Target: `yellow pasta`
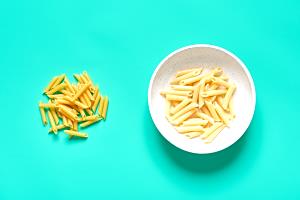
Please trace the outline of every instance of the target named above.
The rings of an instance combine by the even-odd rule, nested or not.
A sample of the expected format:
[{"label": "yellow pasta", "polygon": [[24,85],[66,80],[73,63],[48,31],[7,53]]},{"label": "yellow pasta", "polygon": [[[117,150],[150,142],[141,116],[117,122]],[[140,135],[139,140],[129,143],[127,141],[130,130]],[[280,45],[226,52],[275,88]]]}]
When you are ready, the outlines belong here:
[{"label": "yellow pasta", "polygon": [[216,121],[220,121],[220,119],[216,112],[214,107],[212,103],[209,101],[205,101],[205,105],[206,105],[211,115],[214,119]]},{"label": "yellow pasta", "polygon": [[175,95],[192,96],[193,92],[192,94],[192,91],[185,91],[171,90],[165,90],[167,91],[162,91],[161,94],[164,95],[168,94]]},{"label": "yellow pasta", "polygon": [[44,93],[48,92],[53,86],[56,81],[58,77],[56,76],[55,76],[44,90]]},{"label": "yellow pasta", "polygon": [[187,126],[200,125],[202,126],[207,124],[208,122],[208,120],[204,120],[200,118],[191,118],[183,122],[183,126]]},{"label": "yellow pasta", "polygon": [[[95,87],[87,72],[83,72],[83,74],[75,74],[74,76],[78,82],[75,84],[71,84],[65,74],[60,75],[53,78],[44,90],[45,93],[50,100],[46,103],[39,102],[39,108],[41,115],[43,124],[47,126],[47,122],[46,113],[48,116],[50,127],[49,132],[58,133],[58,130],[66,129],[65,133],[69,135],[71,140],[75,136],[84,138],[88,137],[87,134],[79,132],[79,127],[83,128],[88,126],[106,117],[107,110],[108,106],[108,97],[103,98],[100,111],[96,111],[98,105],[101,97],[98,86]],[[101,113],[101,116],[97,113]]]},{"label": "yellow pasta", "polygon": [[45,94],[49,95],[54,94],[54,93],[59,91],[66,87],[66,85],[67,84],[64,83],[60,84],[53,88]]},{"label": "yellow pasta", "polygon": [[58,76],[55,82],[53,83],[52,88],[54,88],[58,85],[64,80],[65,76],[65,74],[61,74],[63,75]]},{"label": "yellow pasta", "polygon": [[44,125],[47,125],[47,121],[45,112],[44,108],[39,106],[40,113],[42,118],[42,121]]},{"label": "yellow pasta", "polygon": [[197,68],[194,68],[190,69],[178,71],[176,74],[176,77],[178,77],[191,72],[199,69]]},{"label": "yellow pasta", "polygon": [[231,98],[236,88],[236,87],[235,85],[231,85],[228,89],[223,101],[223,107],[226,111],[228,109],[228,105]]},{"label": "yellow pasta", "polygon": [[215,109],[223,122],[227,125],[228,125],[229,121],[229,120],[226,115],[226,114],[221,107],[217,102],[214,102],[214,105]]},{"label": "yellow pasta", "polygon": [[185,99],[186,97],[186,96],[172,95],[167,94],[166,97],[167,100],[172,101],[181,101]]},{"label": "yellow pasta", "polygon": [[175,84],[185,79],[191,78],[196,76],[200,74],[202,70],[200,69],[198,70],[194,70],[181,76],[177,77],[173,80],[172,79],[171,84]]},{"label": "yellow pasta", "polygon": [[82,88],[81,87],[73,97],[73,101],[74,101],[85,92],[85,91],[91,84],[92,83],[87,83],[89,84],[85,84]]},{"label": "yellow pasta", "polygon": [[89,136],[85,133],[81,133],[76,131],[69,130],[65,130],[64,132],[69,135],[71,136],[75,136],[83,138],[87,138]]},{"label": "yellow pasta", "polygon": [[194,114],[196,111],[197,110],[193,109],[189,111],[179,117],[175,120],[173,121],[172,119],[171,122],[173,125],[178,125],[180,124]]},{"label": "yellow pasta", "polygon": [[191,139],[198,137],[202,134],[204,133],[199,131],[198,132],[194,131],[195,132],[188,132],[184,134],[185,136]]},{"label": "yellow pasta", "polygon": [[201,139],[205,139],[212,133],[217,129],[222,126],[222,123],[221,122],[217,122],[215,123],[210,127],[205,129],[204,133],[201,135]]},{"label": "yellow pasta", "polygon": [[200,89],[200,85],[198,85],[194,87],[193,96],[192,97],[192,101],[195,103],[197,103],[199,95]]},{"label": "yellow pasta", "polygon": [[192,86],[176,85],[170,85],[170,88],[174,90],[185,91],[193,91],[194,89],[194,87]]},{"label": "yellow pasta", "polygon": [[172,116],[171,117],[172,120],[175,120],[176,119],[187,112],[197,107],[198,106],[197,104],[192,102],[192,103],[188,105],[176,113]]},{"label": "yellow pasta", "polygon": [[205,91],[201,93],[201,96],[204,97],[208,97],[222,95],[226,93],[228,91],[224,90],[207,90],[209,91]]},{"label": "yellow pasta", "polygon": [[184,133],[198,131],[204,132],[204,128],[201,126],[178,126],[180,127],[176,127],[176,130],[180,133]]},{"label": "yellow pasta", "polygon": [[105,120],[106,119],[106,115],[108,106],[108,97],[106,96],[105,95],[104,100],[103,110],[101,114],[101,115],[104,119]]},{"label": "yellow pasta", "polygon": [[[187,138],[195,138],[200,136],[207,144],[211,143],[214,139],[235,116],[233,109],[232,97],[235,90],[236,86],[228,81],[229,79],[220,67],[216,67],[207,73],[202,73],[203,69],[201,68],[194,68],[180,71],[176,73],[176,77],[170,81],[170,85],[167,90],[160,91],[166,101],[165,110],[165,115],[167,119],[171,124],[176,126],[181,125],[175,129],[181,133],[185,134]],[[193,129],[192,127],[198,127]]]},{"label": "yellow pasta", "polygon": [[223,125],[222,125],[214,131],[206,138],[205,143],[208,144],[212,142],[216,137],[225,127],[224,123]]},{"label": "yellow pasta", "polygon": [[57,130],[54,119],[51,112],[50,111],[46,112],[48,113],[49,120],[53,131],[56,135],[57,134]]},{"label": "yellow pasta", "polygon": [[101,120],[103,118],[99,117],[97,119],[89,121],[84,122],[80,124],[80,128],[81,126],[83,128],[95,123]]},{"label": "yellow pasta", "polygon": [[[190,103],[191,103],[192,100],[188,98],[185,98],[185,99],[175,106],[173,109],[171,107],[170,113],[173,114],[177,113],[177,112]],[[168,101],[170,100],[165,100]]]}]

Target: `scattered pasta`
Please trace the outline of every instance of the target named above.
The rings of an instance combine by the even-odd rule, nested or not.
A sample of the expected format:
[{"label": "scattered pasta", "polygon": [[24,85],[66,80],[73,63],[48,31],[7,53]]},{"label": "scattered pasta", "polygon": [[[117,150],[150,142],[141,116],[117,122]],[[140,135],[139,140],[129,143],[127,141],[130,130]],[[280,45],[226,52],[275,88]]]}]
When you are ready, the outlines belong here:
[{"label": "scattered pasta", "polygon": [[87,138],[89,134],[79,132],[79,127],[84,128],[99,121],[106,119],[108,104],[108,97],[101,95],[98,86],[94,85],[87,72],[83,72],[82,74],[75,74],[74,76],[77,81],[77,84],[71,84],[65,74],[60,75],[53,78],[44,90],[44,94],[48,97],[49,101],[45,103],[39,102],[39,108],[44,126],[48,125],[47,116],[48,116],[50,126],[49,133],[57,134],[59,130],[63,130],[70,138],[74,137]]},{"label": "scattered pasta", "polygon": [[[236,89],[236,85],[228,80],[228,76],[224,74],[223,70],[219,67],[218,67],[206,73],[203,72],[203,68],[195,68],[184,70],[177,72],[175,78],[170,81],[169,87],[161,92],[161,95],[165,97],[166,102],[165,113],[167,120],[174,126],[178,133],[185,135],[188,138],[201,138],[205,144],[211,143],[221,132],[224,128],[229,126],[230,121],[236,117],[233,108],[233,102],[232,98]],[[48,107],[52,105],[44,105]]]}]

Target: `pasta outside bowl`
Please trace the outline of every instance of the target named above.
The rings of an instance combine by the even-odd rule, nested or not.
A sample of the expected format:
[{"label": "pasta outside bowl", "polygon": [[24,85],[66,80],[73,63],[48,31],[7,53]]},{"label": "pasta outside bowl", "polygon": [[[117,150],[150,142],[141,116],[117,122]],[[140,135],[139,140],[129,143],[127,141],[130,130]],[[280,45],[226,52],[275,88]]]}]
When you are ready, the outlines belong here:
[{"label": "pasta outside bowl", "polygon": [[[230,146],[240,139],[248,127],[253,117],[256,101],[256,94],[253,80],[245,64],[236,56],[230,52],[220,47],[206,44],[197,44],[195,45],[187,46],[179,49],[169,54],[166,58],[162,60],[155,70],[150,81],[148,92],[148,105],[153,122],[161,134],[166,139],[172,144],[177,147],[188,152],[199,154],[206,154],[220,151]],[[175,77],[176,72],[186,69],[198,67],[202,67],[207,70],[210,70],[218,66],[222,68],[224,72],[228,75],[230,81],[234,82],[237,87],[233,97],[234,109],[236,116],[229,124],[216,138],[212,143],[206,144],[199,138],[190,139],[176,131],[174,127],[168,122],[165,116],[165,98],[159,93],[168,86],[171,79]]]}]

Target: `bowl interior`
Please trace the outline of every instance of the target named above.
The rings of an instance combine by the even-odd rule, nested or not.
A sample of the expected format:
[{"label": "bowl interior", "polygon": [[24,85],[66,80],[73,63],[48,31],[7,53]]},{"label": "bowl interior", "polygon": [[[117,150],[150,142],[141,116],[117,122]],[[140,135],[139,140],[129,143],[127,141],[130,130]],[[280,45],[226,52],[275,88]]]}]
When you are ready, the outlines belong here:
[{"label": "bowl interior", "polygon": [[[189,152],[202,154],[216,152],[226,148],[236,142],[241,137],[248,127],[251,121],[255,107],[255,91],[253,81],[250,74],[244,64],[235,56],[229,52],[221,48],[209,45],[194,45],[180,49],[172,53],[159,64],[152,77],[150,84],[148,97],[150,113],[156,126],[162,135],[171,143],[179,148]],[[165,100],[160,94],[160,91],[167,87],[170,79],[174,77],[177,71],[190,68],[199,67],[204,67],[207,71],[218,66],[221,67],[228,76],[230,81],[234,82],[237,86],[237,89],[233,97],[234,103],[234,109],[237,117],[229,123],[230,128],[225,128],[213,142],[209,144],[205,144],[200,138],[190,139],[178,133],[174,128],[166,119],[164,114]]]}]

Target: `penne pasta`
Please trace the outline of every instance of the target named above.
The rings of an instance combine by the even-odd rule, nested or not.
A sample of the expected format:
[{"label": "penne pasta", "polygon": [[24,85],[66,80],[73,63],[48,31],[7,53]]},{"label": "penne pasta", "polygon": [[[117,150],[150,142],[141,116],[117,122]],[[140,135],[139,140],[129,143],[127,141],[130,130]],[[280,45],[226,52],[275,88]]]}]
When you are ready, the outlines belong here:
[{"label": "penne pasta", "polygon": [[57,134],[57,130],[54,119],[51,112],[50,111],[46,112],[48,113],[48,115],[51,127],[52,127],[54,133]]},{"label": "penne pasta", "polygon": [[187,112],[193,109],[198,107],[198,104],[192,102],[192,103],[188,105],[176,113],[172,116],[171,117],[172,120],[175,120],[176,119]]},{"label": "penne pasta", "polygon": [[172,119],[171,123],[174,125],[178,125],[180,124],[194,114],[196,111],[197,110],[193,109],[189,111],[179,117],[175,120],[173,121]]},{"label": "penne pasta", "polygon": [[223,106],[222,107],[226,110],[228,110],[228,105],[231,98],[236,88],[236,87],[235,85],[231,85],[228,89],[226,94],[225,95],[223,102]]},{"label": "penne pasta", "polygon": [[170,88],[174,90],[185,91],[193,91],[194,89],[194,87],[192,86],[178,85],[170,85]]},{"label": "penne pasta", "polygon": [[203,77],[202,75],[197,75],[199,76],[192,77],[182,80],[181,80],[179,84],[182,85],[186,85],[194,83],[201,80]]},{"label": "penne pasta", "polygon": [[213,105],[210,101],[205,101],[205,104],[209,111],[212,117],[212,119],[213,117],[215,121],[221,121],[218,115],[217,114],[215,109]]},{"label": "penne pasta", "polygon": [[178,71],[176,74],[176,77],[179,77],[186,74],[199,69],[200,68],[192,68],[190,69]]},{"label": "penne pasta", "polygon": [[172,95],[167,94],[166,97],[167,100],[172,101],[181,101],[185,99],[186,97],[186,96]]},{"label": "penne pasta", "polygon": [[202,134],[204,133],[201,131],[196,131],[198,132],[195,131],[193,132],[188,132],[184,134],[185,136],[191,139],[198,137]]},{"label": "penne pasta", "polygon": [[103,119],[100,117],[97,118],[97,119],[84,122],[80,124],[80,127],[84,128],[85,127],[86,127],[99,121]]},{"label": "penne pasta", "polygon": [[[62,124],[55,127],[57,128],[55,129],[60,130],[65,128],[67,127]],[[53,128],[50,128],[48,132],[50,132],[48,133],[54,132]]]},{"label": "penne pasta", "polygon": [[173,95],[177,95],[190,96],[188,97],[192,96],[193,92],[192,94],[192,91],[185,91],[171,90],[165,90],[167,91],[162,91],[161,94],[164,95],[169,94]]},{"label": "penne pasta", "polygon": [[217,129],[222,126],[222,123],[221,122],[217,122],[215,123],[210,127],[205,129],[204,133],[201,135],[201,139],[205,139],[212,133]]},{"label": "penne pasta", "polygon": [[206,138],[205,143],[208,144],[212,142],[216,137],[225,127],[224,123],[223,125],[222,125],[214,131]]},{"label": "penne pasta", "polygon": [[82,88],[81,87],[73,97],[73,101],[74,101],[84,93],[86,89],[90,86],[90,83],[87,84],[85,84]]},{"label": "penne pasta", "polygon": [[178,104],[172,109],[170,111],[171,114],[175,114],[176,113],[190,103],[191,103],[192,100],[188,98],[186,98]]},{"label": "penne pasta", "polygon": [[55,82],[53,83],[52,88],[54,88],[58,85],[64,80],[65,76],[65,74],[61,74],[63,75],[58,76]]},{"label": "penne pasta", "polygon": [[198,102],[198,100],[200,89],[200,85],[196,86],[194,88],[192,99],[193,102],[196,103]]},{"label": "penne pasta", "polygon": [[209,91],[205,91],[201,93],[201,96],[204,97],[208,97],[222,95],[226,93],[228,91],[224,90],[207,90]]},{"label": "penne pasta", "polygon": [[208,115],[203,113],[197,112],[196,115],[201,118],[208,121],[209,122],[211,123],[209,124],[214,124],[215,122],[213,118]]},{"label": "penne pasta", "polygon": [[55,76],[44,90],[44,93],[48,92],[53,86],[56,81],[58,77],[56,76]]},{"label": "penne pasta", "polygon": [[191,118],[183,122],[183,126],[189,126],[200,125],[202,126],[207,124],[208,122],[208,120],[204,120],[200,118]]},{"label": "penne pasta", "polygon": [[84,138],[88,138],[88,135],[86,133],[82,133],[75,131],[69,130],[65,130],[64,132],[69,135],[72,136],[74,136]]},{"label": "penne pasta", "polygon": [[45,94],[49,95],[54,94],[56,92],[60,91],[67,86],[65,85],[67,84],[63,83],[61,84],[60,84],[53,88]]},{"label": "penne pasta", "polygon": [[185,79],[191,78],[197,76],[201,73],[202,70],[200,69],[198,70],[194,70],[181,76],[177,77],[171,81],[171,84],[175,84],[180,82],[181,81]]},{"label": "penne pasta", "polygon": [[223,122],[227,125],[228,125],[229,121],[229,120],[226,114],[219,104],[216,102],[215,101],[214,106],[216,111],[220,117]]},{"label": "penne pasta", "polygon": [[47,121],[45,112],[44,108],[39,106],[40,113],[42,118],[42,121],[44,125],[47,125]]},{"label": "penne pasta", "polygon": [[201,126],[178,126],[180,127],[176,127],[176,130],[180,133],[195,132],[195,131],[198,132],[198,131],[200,132],[204,132],[204,128]]},{"label": "penne pasta", "polygon": [[105,121],[107,112],[108,104],[108,97],[106,96],[105,95],[104,100],[103,110],[101,114],[101,115],[104,119]]}]

